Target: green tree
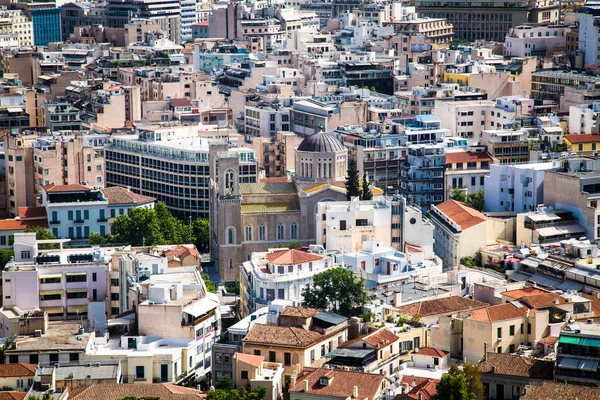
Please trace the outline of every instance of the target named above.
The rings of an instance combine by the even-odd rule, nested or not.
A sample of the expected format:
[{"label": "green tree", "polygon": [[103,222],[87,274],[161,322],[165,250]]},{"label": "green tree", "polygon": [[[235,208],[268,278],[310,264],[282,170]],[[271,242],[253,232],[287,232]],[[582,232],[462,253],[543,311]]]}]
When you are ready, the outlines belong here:
[{"label": "green tree", "polygon": [[207,291],[211,293],[217,293],[217,289],[214,284],[215,283],[211,281],[210,276],[206,273],[202,273],[201,276],[205,284],[206,288]]},{"label": "green tree", "polygon": [[[29,233],[36,232],[36,240],[51,240],[56,238],[52,232],[45,228],[38,226],[33,226],[25,229],[24,232]],[[60,247],[60,244],[48,243],[46,244],[42,244],[38,245],[38,248],[43,250],[46,249],[55,249]]]},{"label": "green tree", "polygon": [[89,244],[92,245],[102,245],[107,243],[108,242],[107,238],[96,232],[91,232],[88,237]]},{"label": "green tree", "polygon": [[467,196],[462,189],[457,187],[452,190],[452,195],[451,193],[450,199],[457,201],[462,202],[466,204],[467,200]]},{"label": "green tree", "polygon": [[483,399],[483,386],[480,379],[480,371],[478,366],[470,363],[464,363],[462,372],[467,382],[467,386],[470,393],[475,395],[475,399],[479,400]]},{"label": "green tree", "polygon": [[363,175],[361,186],[361,200],[372,200],[373,196],[372,192],[369,186],[366,172],[364,172]]},{"label": "green tree", "polygon": [[471,256],[463,256],[460,260],[460,264],[461,264],[468,267],[477,267],[478,265],[478,263],[476,259]]},{"label": "green tree", "polygon": [[210,228],[208,219],[204,218],[197,218],[192,222],[193,232],[196,238],[196,246],[199,251],[208,251],[210,244]]},{"label": "green tree", "polygon": [[483,190],[479,190],[473,193],[466,194],[462,189],[458,188],[454,188],[450,197],[452,200],[459,201],[483,213],[485,206],[485,195]]},{"label": "green tree", "polygon": [[12,249],[3,249],[1,250],[0,251],[0,269],[4,269],[4,268],[9,261],[14,257],[14,250]]},{"label": "green tree", "polygon": [[475,400],[475,396],[469,393],[466,380],[463,375],[458,375],[444,374],[437,386],[437,393],[436,398],[439,400]]},{"label": "green tree", "polygon": [[485,195],[483,190],[479,190],[477,191],[469,194],[467,200],[467,204],[471,207],[481,212],[483,212],[485,208]]},{"label": "green tree", "polygon": [[227,389],[217,389],[209,391],[206,398],[208,400],[263,400],[266,395],[266,389],[262,387],[251,388],[249,389],[242,387],[242,388],[226,390]]},{"label": "green tree", "polygon": [[352,306],[359,306],[364,304],[367,300],[365,290],[364,279],[358,280],[351,271],[342,267],[335,267],[315,275],[313,279],[313,284],[309,287],[304,289],[303,293],[306,304],[310,307],[328,309],[349,317]]},{"label": "green tree", "polygon": [[224,374],[215,384],[215,389],[220,390],[218,389],[229,390],[234,389],[235,385],[234,381],[228,376]]},{"label": "green tree", "polygon": [[356,160],[350,158],[347,172],[347,176],[345,184],[346,192],[346,196],[347,200],[351,200],[352,197],[360,197],[361,193],[360,184]]}]

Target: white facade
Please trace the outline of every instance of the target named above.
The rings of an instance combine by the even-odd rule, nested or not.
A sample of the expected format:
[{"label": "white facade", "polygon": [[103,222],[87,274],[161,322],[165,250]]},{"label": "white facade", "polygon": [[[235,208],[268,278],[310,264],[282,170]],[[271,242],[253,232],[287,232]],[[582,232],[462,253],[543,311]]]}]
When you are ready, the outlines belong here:
[{"label": "white facade", "polygon": [[430,260],[424,259],[424,252],[420,251],[414,252],[407,254],[400,252],[393,247],[384,245],[381,241],[374,240],[365,242],[362,250],[343,254],[343,260],[345,265],[349,268],[357,275],[365,279],[365,283],[367,287],[378,287],[395,283],[417,279],[421,281],[426,280],[430,277],[435,277],[441,275],[443,270],[441,260],[435,256]]},{"label": "white facade", "polygon": [[558,166],[556,162],[544,162],[542,163],[536,163],[516,165],[506,165],[494,164],[490,165],[490,174],[485,177],[485,210],[488,212],[525,212],[534,210],[538,204],[543,204],[543,191],[544,171],[553,169]]},{"label": "white facade", "polygon": [[591,14],[580,13],[578,14],[579,22],[579,39],[578,43],[579,45],[578,50],[585,54],[584,65],[596,64],[600,63],[600,52],[598,44],[600,39],[600,28],[597,24],[600,18]]},{"label": "white facade", "polygon": [[[17,307],[24,311],[39,309],[46,311],[51,319],[78,319],[85,315],[96,328],[104,324],[106,319],[104,310],[107,297],[108,279],[110,260],[99,248],[64,250],[38,250],[38,244],[35,238],[35,233],[16,233],[14,237],[15,260],[8,263],[3,273],[2,287],[4,307]],[[96,303],[101,304],[102,312],[92,318],[90,307]]]},{"label": "white facade", "polygon": [[537,26],[521,25],[514,28],[510,29],[505,39],[504,46],[504,56],[511,57],[545,56],[555,50],[566,47],[566,38],[565,34],[566,26]]},{"label": "white facade", "polygon": [[312,284],[314,275],[321,272],[333,266],[333,259],[329,256],[313,253],[309,253],[299,250],[286,250],[274,249],[266,253],[253,253],[250,260],[242,264],[240,272],[240,298],[243,315],[247,315],[276,299],[295,301],[300,305],[303,301],[302,290]]},{"label": "white facade", "polygon": [[600,102],[595,101],[590,105],[584,104],[577,106],[569,106],[568,131],[569,134],[577,134],[592,133],[596,128],[596,119],[600,110]]},{"label": "white facade", "polygon": [[465,138],[478,138],[485,126],[486,116],[488,110],[494,107],[494,102],[487,100],[457,101],[450,101],[436,100],[432,114],[438,116],[442,123],[442,127],[449,129],[451,136],[459,136]]},{"label": "white facade", "polygon": [[323,246],[327,250],[336,250],[349,252],[362,249],[364,242],[371,240],[378,240],[386,246],[391,246],[392,210],[390,199],[360,201],[356,196],[352,201],[332,202],[320,202],[317,207],[316,220],[316,243]]},{"label": "white facade", "polygon": [[275,137],[278,131],[290,131],[290,109],[287,107],[282,107],[276,108],[268,106],[261,106],[254,104],[246,104],[244,111],[245,119],[244,117],[245,133],[255,137]]}]

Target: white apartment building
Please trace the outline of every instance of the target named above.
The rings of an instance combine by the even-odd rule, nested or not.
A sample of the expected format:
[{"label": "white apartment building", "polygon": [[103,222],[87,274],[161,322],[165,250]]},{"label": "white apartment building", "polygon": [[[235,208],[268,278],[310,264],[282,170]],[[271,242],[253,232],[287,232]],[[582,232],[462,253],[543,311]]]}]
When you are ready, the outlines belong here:
[{"label": "white apartment building", "polygon": [[445,158],[446,168],[444,172],[445,182],[445,200],[448,200],[452,195],[454,189],[459,187],[465,194],[474,193],[485,188],[485,177],[489,172],[489,166],[495,162],[491,155],[486,151],[485,147],[474,147],[466,151],[446,151]]},{"label": "white apartment building", "polygon": [[8,10],[5,6],[0,9],[0,36],[5,37],[10,37],[14,39],[18,42],[18,47],[22,47],[33,46],[33,24],[22,10]]},{"label": "white apartment building", "polygon": [[490,171],[489,175],[485,177],[485,210],[488,212],[526,212],[534,210],[536,206],[543,203],[543,194],[544,172],[558,167],[557,161],[534,163],[515,165],[504,165],[496,164],[490,165]]},{"label": "white apartment building", "polygon": [[260,105],[256,103],[248,102],[244,108],[244,123],[246,135],[257,137],[275,137],[278,131],[290,131],[290,108],[271,105]]},{"label": "white apartment building", "polygon": [[506,36],[504,44],[504,57],[523,57],[538,56],[543,57],[561,49],[566,49],[566,34],[567,26],[551,25],[542,26],[520,25],[510,29]]},{"label": "white apartment building", "polygon": [[[88,320],[90,329],[101,331],[106,327],[106,308],[108,288],[108,279],[111,260],[100,248],[43,250],[39,249],[39,244],[34,233],[15,233],[14,238],[15,259],[7,264],[2,275],[3,307],[16,307],[24,311],[42,310],[47,312],[50,319],[78,319],[82,317]],[[65,240],[58,239],[50,242],[61,245]]]},{"label": "white apartment building", "polygon": [[[396,283],[401,283],[415,279],[422,281],[433,280],[443,272],[442,260],[433,254],[431,259],[426,259],[424,251],[410,251],[410,253],[403,253],[392,247],[384,245],[380,240],[370,240],[363,243],[362,250],[353,251],[342,255],[345,266],[351,269],[358,276],[364,278],[366,286],[380,289]],[[411,246],[407,246],[407,250],[416,250]]]},{"label": "white apartment building", "polygon": [[494,102],[486,100],[453,101],[439,100],[435,100],[435,107],[432,111],[432,114],[437,116],[442,122],[442,126],[450,131],[450,136],[459,136],[465,138],[478,138],[484,128],[485,129],[488,110],[494,107]]},{"label": "white apartment building", "polygon": [[187,273],[195,275],[195,282],[190,282],[183,279],[173,282],[169,277],[170,273],[159,275],[153,275],[149,283],[142,282],[142,298],[147,300],[142,301],[138,307],[138,333],[146,337],[157,337],[173,339],[183,339],[194,343],[197,351],[193,354],[189,354],[188,371],[194,370],[196,378],[200,379],[211,373],[211,347],[221,334],[221,316],[218,295],[207,292],[204,284],[196,269]]},{"label": "white apartment building", "polygon": [[600,25],[599,27],[600,17],[592,14],[584,13],[578,13],[579,25],[579,31],[578,50],[584,53],[584,65],[596,64],[600,63],[600,50],[598,45],[600,38]]},{"label": "white apartment building", "polygon": [[375,200],[360,201],[357,196],[350,201],[326,202],[319,202],[317,206],[316,221],[316,243],[323,246],[326,250],[348,252],[362,249],[364,242],[376,239],[386,246],[392,246],[392,205],[390,200],[386,198]]},{"label": "white apartment building", "polygon": [[240,269],[240,307],[242,315],[246,316],[276,299],[293,301],[302,304],[303,300],[302,290],[312,284],[314,275],[323,271],[333,266],[333,259],[329,256],[312,252],[308,252],[296,249],[273,249],[265,253],[253,253],[250,260],[243,263]]},{"label": "white apartment building", "polygon": [[568,134],[577,134],[592,133],[596,131],[597,129],[596,119],[600,110],[600,101],[594,101],[591,105],[585,104],[569,107],[568,130]]}]

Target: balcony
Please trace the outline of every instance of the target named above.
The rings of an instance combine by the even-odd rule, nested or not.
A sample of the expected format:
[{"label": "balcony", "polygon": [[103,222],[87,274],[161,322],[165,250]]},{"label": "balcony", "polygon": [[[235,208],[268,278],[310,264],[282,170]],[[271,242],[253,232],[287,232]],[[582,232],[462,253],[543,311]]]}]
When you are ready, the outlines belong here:
[{"label": "balcony", "polygon": [[50,225],[56,225],[60,224],[60,221],[56,220],[49,220],[48,223]]},{"label": "balcony", "polygon": [[85,220],[83,219],[75,219],[74,218],[73,223],[77,224],[81,224],[85,223]]},{"label": "balcony", "polygon": [[108,218],[106,217],[101,217],[97,219],[97,222],[108,222]]}]

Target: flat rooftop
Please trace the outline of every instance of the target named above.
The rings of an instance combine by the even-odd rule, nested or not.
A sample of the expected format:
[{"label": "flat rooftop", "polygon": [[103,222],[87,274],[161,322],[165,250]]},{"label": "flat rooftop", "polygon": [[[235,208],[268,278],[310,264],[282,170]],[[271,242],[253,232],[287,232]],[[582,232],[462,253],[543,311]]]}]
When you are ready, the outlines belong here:
[{"label": "flat rooftop", "polygon": [[73,365],[54,367],[41,367],[39,371],[39,375],[51,375],[55,371],[56,380],[80,380],[89,379],[89,376],[93,376],[93,379],[100,380],[118,379],[119,376],[120,364],[116,363],[106,364],[95,363],[90,366],[86,365]]},{"label": "flat rooftop", "polygon": [[72,351],[85,351],[91,335],[90,333],[85,333],[81,335],[77,334],[79,328],[79,324],[73,323],[58,323],[54,324],[49,324],[45,334],[40,337],[28,336],[19,336],[16,340],[16,349],[10,349],[5,351],[8,353],[33,352],[34,351],[41,352],[50,352],[59,350]]}]

